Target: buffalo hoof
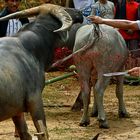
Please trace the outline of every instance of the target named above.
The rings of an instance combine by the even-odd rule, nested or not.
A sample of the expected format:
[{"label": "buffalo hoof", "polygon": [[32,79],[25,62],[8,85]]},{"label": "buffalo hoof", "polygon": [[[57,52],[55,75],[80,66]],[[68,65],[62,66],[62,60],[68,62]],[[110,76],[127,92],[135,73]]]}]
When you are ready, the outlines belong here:
[{"label": "buffalo hoof", "polygon": [[105,120],[100,120],[99,123],[99,128],[101,128],[108,129],[109,127],[108,122]]},{"label": "buffalo hoof", "polygon": [[130,114],[126,112],[119,112],[119,118],[130,118]]},{"label": "buffalo hoof", "polygon": [[98,115],[98,111],[94,112],[92,112],[90,116],[93,117],[97,117]]},{"label": "buffalo hoof", "polygon": [[85,122],[80,122],[79,126],[81,126],[85,127],[89,125],[90,123],[90,121],[83,121]]}]

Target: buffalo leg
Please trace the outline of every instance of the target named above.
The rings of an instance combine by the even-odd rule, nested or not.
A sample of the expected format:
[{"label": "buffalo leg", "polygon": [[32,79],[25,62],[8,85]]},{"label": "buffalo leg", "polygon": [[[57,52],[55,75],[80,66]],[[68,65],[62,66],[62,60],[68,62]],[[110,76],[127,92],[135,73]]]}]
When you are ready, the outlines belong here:
[{"label": "buffalo leg", "polygon": [[[82,93],[82,89],[81,89],[72,107],[72,110],[75,111],[81,111],[79,110],[83,109],[83,104]],[[95,81],[97,81],[93,78],[94,79],[90,80],[90,84],[89,85],[91,89],[91,86],[95,85]],[[90,103],[90,99],[89,97],[89,101]],[[85,73],[84,75],[86,75]],[[91,76],[90,78],[92,78]]]},{"label": "buffalo leg", "polygon": [[118,100],[119,104],[118,113],[120,118],[128,118],[129,116],[129,115],[126,110],[125,105],[123,98],[123,83],[124,77],[123,76],[119,76],[115,78],[117,79],[116,83],[116,96]]},{"label": "buffalo leg", "polygon": [[48,133],[47,130],[46,126],[45,128],[42,120],[38,120],[37,122],[38,124],[37,125],[39,132],[39,133],[34,134],[39,138],[37,139],[44,140],[48,140],[48,134],[46,136],[45,133],[46,131]]},{"label": "buffalo leg", "polygon": [[108,121],[107,121],[104,109],[103,102],[103,98],[104,92],[106,88],[109,83],[109,80],[111,79],[107,78],[99,77],[95,85],[95,87],[94,92],[97,105],[98,110],[98,114],[99,126],[101,128],[109,128]]},{"label": "buffalo leg", "polygon": [[[82,93],[83,108],[83,112],[80,123],[79,125],[82,126],[86,126],[90,124],[89,111],[90,96],[91,88],[90,83],[91,71],[91,67],[90,67],[91,65],[87,63],[84,65],[79,65],[80,63],[78,62],[76,66],[79,76],[80,87],[81,95]],[[78,60],[77,58],[77,61],[75,57],[75,59],[77,62]],[[76,62],[75,63],[76,65]]]},{"label": "buffalo leg", "polygon": [[[97,106],[96,97],[93,91],[94,100],[92,109],[91,113],[91,117],[97,117],[98,115],[98,111]],[[94,89],[93,90],[94,92]]]},{"label": "buffalo leg", "polygon": [[77,98],[76,99],[76,100],[71,109],[74,111],[80,111],[83,107],[82,93],[81,91],[80,91]]},{"label": "buffalo leg", "polygon": [[98,110],[97,106],[96,97],[94,93],[94,89],[95,91],[94,87],[95,89],[96,79],[92,79],[93,92],[94,100],[92,109],[91,113],[91,117],[97,117],[98,115]]},{"label": "buffalo leg", "polygon": [[83,114],[80,122],[80,126],[86,126],[90,124],[90,121],[88,112],[90,100],[90,95],[91,89],[89,85],[89,82],[88,81],[84,81],[81,88],[82,90],[81,89],[82,93],[83,107]]},{"label": "buffalo leg", "polygon": [[29,104],[29,111],[31,115],[35,126],[39,135],[38,135],[38,139],[41,140],[46,140],[50,139],[48,137],[48,133],[46,124],[45,113],[43,109],[43,102],[41,98],[41,95],[34,95],[39,97],[33,97],[32,95],[32,99],[35,101],[30,101]]},{"label": "buffalo leg", "polygon": [[32,140],[32,138],[30,134],[28,133],[28,129],[25,121],[24,114],[22,113],[20,114],[19,114],[16,116],[15,116],[12,118],[15,125],[15,134],[16,132],[15,136],[19,136],[21,140]]}]

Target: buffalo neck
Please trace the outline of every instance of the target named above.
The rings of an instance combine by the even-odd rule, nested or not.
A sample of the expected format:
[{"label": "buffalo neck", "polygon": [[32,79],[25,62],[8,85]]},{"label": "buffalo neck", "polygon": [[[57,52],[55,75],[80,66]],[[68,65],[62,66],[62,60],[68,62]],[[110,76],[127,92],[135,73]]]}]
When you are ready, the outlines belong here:
[{"label": "buffalo neck", "polygon": [[[44,18],[45,17],[41,16],[37,18],[38,19],[33,22],[35,23],[29,23],[29,25],[25,26],[23,30],[22,32],[22,30],[18,33],[20,40],[23,45],[24,48],[30,53],[34,56],[36,57],[36,59],[46,67],[48,67],[51,65],[54,53],[54,48],[56,45],[58,41],[59,43],[59,38],[58,34],[53,32],[56,29],[60,28],[61,26],[60,22],[55,18],[51,16],[48,16]],[[27,31],[26,29],[27,27]]]}]

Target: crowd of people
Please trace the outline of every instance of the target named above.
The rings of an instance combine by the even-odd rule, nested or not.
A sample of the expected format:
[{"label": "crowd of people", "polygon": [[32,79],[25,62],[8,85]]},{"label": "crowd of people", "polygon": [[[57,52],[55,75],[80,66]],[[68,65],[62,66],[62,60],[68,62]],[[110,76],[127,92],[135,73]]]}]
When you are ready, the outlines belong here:
[{"label": "crowd of people", "polygon": [[[131,0],[116,0],[112,1],[106,0],[72,0],[74,7],[75,8],[81,10],[85,18],[84,23],[88,22],[88,20],[86,20],[88,16],[92,21],[93,22],[100,24],[100,23],[109,24],[109,25],[119,29],[119,31],[125,40],[128,48],[130,50],[140,50],[140,33],[139,29],[140,25],[139,23],[140,17],[140,6],[139,1]],[[0,37],[9,36],[13,35],[25,24],[29,23],[29,19],[25,18],[20,18],[22,19],[13,19],[6,21],[0,22]],[[3,10],[1,11],[0,16],[1,17],[18,11],[21,0],[5,0],[5,6]],[[129,71],[130,75],[140,76],[140,72],[139,67],[138,67]],[[50,0],[40,0],[41,4],[45,3],[49,3],[52,1]],[[121,19],[121,23],[120,20],[114,20],[116,19]],[[135,23],[134,25],[132,24]]]}]

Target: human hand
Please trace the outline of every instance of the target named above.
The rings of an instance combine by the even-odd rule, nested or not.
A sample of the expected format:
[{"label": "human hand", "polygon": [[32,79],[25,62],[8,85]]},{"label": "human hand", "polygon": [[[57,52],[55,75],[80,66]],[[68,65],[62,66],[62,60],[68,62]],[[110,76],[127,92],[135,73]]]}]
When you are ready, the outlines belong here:
[{"label": "human hand", "polygon": [[128,69],[128,74],[130,74],[132,76],[140,77],[140,67],[135,67],[133,68],[129,70]]},{"label": "human hand", "polygon": [[91,22],[99,24],[102,24],[103,23],[103,19],[101,17],[97,16],[88,16],[87,18],[91,20]]}]

